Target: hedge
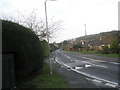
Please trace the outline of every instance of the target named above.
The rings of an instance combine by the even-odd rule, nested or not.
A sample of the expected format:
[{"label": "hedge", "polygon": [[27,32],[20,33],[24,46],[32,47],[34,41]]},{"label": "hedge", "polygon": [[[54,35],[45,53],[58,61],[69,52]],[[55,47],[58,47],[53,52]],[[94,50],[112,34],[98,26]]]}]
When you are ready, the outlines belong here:
[{"label": "hedge", "polygon": [[21,78],[22,77],[26,76],[34,71],[42,68],[43,64],[43,57],[44,55],[42,49],[43,51],[43,45],[42,45],[43,43],[39,41],[39,39],[35,34],[33,31],[18,24],[8,21],[6,21],[2,20],[2,49],[3,54],[7,52],[8,53],[13,53],[14,55],[15,70],[16,78],[17,80]]}]

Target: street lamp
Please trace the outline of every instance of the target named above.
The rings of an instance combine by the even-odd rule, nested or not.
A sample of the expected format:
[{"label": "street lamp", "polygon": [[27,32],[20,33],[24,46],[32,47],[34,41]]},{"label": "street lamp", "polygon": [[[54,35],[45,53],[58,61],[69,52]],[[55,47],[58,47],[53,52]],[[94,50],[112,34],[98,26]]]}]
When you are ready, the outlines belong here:
[{"label": "street lamp", "polygon": [[[44,2],[45,8],[45,14],[46,26],[46,30],[47,32],[46,32],[48,44],[48,57],[50,65],[50,74],[52,74],[52,67],[50,57],[49,59],[50,53],[50,48],[49,41],[49,37],[48,33],[49,33],[48,30],[48,26],[47,13],[47,7],[46,3],[48,0],[46,0],[45,0],[45,4]],[[49,0],[50,1],[57,1],[55,0]]]}]

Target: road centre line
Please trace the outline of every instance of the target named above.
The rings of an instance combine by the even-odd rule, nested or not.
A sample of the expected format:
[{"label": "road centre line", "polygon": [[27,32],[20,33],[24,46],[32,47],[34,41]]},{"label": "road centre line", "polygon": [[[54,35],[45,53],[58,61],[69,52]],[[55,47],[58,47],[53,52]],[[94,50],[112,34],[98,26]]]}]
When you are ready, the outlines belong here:
[{"label": "road centre line", "polygon": [[120,64],[120,63],[112,62],[109,63],[116,64]]},{"label": "road centre line", "polygon": [[[108,62],[106,61],[96,59],[86,58],[88,57],[83,57],[84,59],[95,60],[93,61],[104,62]],[[114,62],[110,62],[108,63],[116,64],[120,64],[120,63]]]},{"label": "road centre line", "polygon": [[109,68],[107,66],[99,65],[94,65],[96,66],[105,68]]},{"label": "road centre line", "polygon": [[96,59],[95,59],[84,57],[82,58],[92,60],[96,61],[101,62],[106,62],[108,61],[104,61]]},{"label": "road centre line", "polygon": [[70,58],[70,57],[63,53],[62,54],[68,58]]},{"label": "road centre line", "polygon": [[86,61],[81,61],[83,62],[91,65],[94,66],[106,68],[109,68],[107,66],[99,65],[94,64]]}]

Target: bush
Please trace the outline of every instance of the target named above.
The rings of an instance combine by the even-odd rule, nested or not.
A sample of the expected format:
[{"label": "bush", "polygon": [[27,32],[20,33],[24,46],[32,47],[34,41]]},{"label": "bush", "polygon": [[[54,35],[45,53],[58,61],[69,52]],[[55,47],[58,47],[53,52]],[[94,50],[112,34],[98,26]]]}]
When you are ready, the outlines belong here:
[{"label": "bush", "polygon": [[42,46],[38,38],[34,33],[33,31],[29,29],[15,23],[8,21],[6,21],[2,20],[2,31],[3,41],[2,45],[3,53],[7,53],[6,52],[10,53],[10,52],[14,54],[15,71],[17,81],[19,79],[20,81],[20,78],[26,76],[34,71],[40,69],[38,68],[42,68],[43,63],[43,59],[42,59],[44,55],[43,54],[42,50],[43,50],[41,46]]},{"label": "bush", "polygon": [[112,53],[119,53],[120,51],[120,47],[118,42],[113,41],[111,46],[110,49]]},{"label": "bush", "polygon": [[44,40],[45,41],[41,41],[41,43],[42,53],[43,57],[48,57],[48,53],[49,55],[48,50],[48,43]]},{"label": "bush", "polygon": [[110,50],[108,46],[109,45],[105,45],[105,46],[102,51],[103,54],[109,54],[110,52]]}]

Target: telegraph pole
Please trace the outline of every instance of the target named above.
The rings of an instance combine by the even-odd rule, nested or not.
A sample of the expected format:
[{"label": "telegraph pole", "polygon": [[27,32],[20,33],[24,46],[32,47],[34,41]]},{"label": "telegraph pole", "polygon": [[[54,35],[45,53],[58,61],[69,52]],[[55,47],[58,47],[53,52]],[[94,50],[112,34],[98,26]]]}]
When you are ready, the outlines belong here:
[{"label": "telegraph pole", "polygon": [[86,28],[86,24],[84,24],[85,28],[85,40],[87,36]]},{"label": "telegraph pole", "polygon": [[86,42],[85,40],[85,47],[87,51],[87,35],[86,28],[86,24],[84,24],[85,28],[85,38]]}]

